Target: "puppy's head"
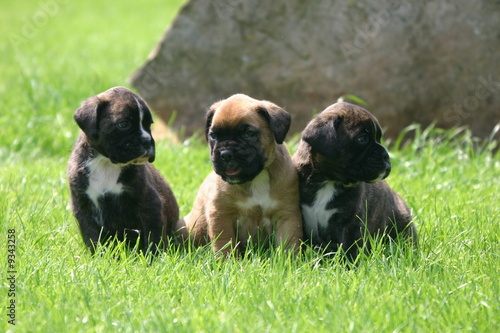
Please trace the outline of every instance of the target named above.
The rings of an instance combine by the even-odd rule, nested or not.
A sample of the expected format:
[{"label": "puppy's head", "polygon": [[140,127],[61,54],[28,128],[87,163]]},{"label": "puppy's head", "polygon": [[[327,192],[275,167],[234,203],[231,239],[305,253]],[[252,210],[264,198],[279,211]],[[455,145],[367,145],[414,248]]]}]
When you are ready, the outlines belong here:
[{"label": "puppy's head", "polygon": [[347,103],[336,103],[327,108],[313,119],[306,127],[302,134],[302,139],[310,146],[311,160],[316,170],[330,180],[339,181],[347,185],[351,185],[361,182],[375,182],[385,178],[389,175],[391,168],[388,152],[380,143],[382,132],[377,119],[369,112],[358,106]]},{"label": "puppy's head", "polygon": [[151,134],[152,115],[145,101],[136,94],[124,87],[115,87],[95,96],[91,97],[83,102],[80,108],[75,111],[74,119],[84,133],[90,146],[101,154],[107,157],[115,164],[143,164],[147,162],[153,162],[155,158],[155,143]]},{"label": "puppy's head", "polygon": [[265,101],[259,101],[242,94],[237,94],[212,105],[207,112],[205,134],[210,147],[211,158],[215,172],[225,181],[232,184],[241,184],[252,180],[274,159],[276,144],[282,144],[289,129],[291,118],[287,112],[271,102]]}]

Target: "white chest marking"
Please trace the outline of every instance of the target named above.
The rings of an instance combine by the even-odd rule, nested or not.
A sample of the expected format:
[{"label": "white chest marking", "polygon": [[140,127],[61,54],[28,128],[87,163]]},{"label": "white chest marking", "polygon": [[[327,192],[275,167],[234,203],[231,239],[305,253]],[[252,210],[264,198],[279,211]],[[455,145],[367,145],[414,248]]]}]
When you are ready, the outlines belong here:
[{"label": "white chest marking", "polygon": [[107,158],[101,155],[100,154],[87,163],[87,167],[89,170],[89,185],[86,192],[88,196],[99,210],[99,198],[107,193],[120,194],[123,192],[123,184],[117,182],[121,172],[121,168],[113,163]]},{"label": "white chest marking", "polygon": [[317,192],[312,206],[306,205],[301,205],[304,222],[309,237],[310,236],[319,235],[318,227],[327,228],[329,220],[331,216],[340,210],[336,208],[326,209],[327,205],[333,198],[336,194],[337,190],[332,182],[326,182]]},{"label": "white chest marking", "polygon": [[265,216],[266,211],[273,210],[277,203],[270,198],[270,184],[269,175],[267,171],[262,171],[252,182],[250,188],[251,196],[244,201],[237,202],[238,207],[242,209],[250,209],[256,206],[260,206]]},{"label": "white chest marking", "polygon": [[[267,171],[263,171],[253,180],[250,186],[250,196],[244,201],[240,201],[236,202],[237,206],[240,210],[238,218],[238,238],[242,245],[247,246],[248,238],[258,237],[258,230],[262,230],[269,234],[271,233],[272,225],[272,215],[277,205],[277,201],[270,199],[270,186],[269,175]],[[262,215],[262,219],[258,222],[253,218],[249,218],[246,213],[248,211],[256,208],[260,208]]]}]

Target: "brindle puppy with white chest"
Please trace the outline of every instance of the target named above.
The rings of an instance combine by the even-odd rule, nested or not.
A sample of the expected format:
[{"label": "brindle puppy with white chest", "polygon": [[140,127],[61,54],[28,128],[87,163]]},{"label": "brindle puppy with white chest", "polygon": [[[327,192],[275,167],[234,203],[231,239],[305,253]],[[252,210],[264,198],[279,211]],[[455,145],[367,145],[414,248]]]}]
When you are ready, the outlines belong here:
[{"label": "brindle puppy with white chest", "polygon": [[329,250],[337,251],[341,247],[351,259],[356,257],[364,235],[386,234],[394,238],[398,234],[416,241],[417,235],[408,207],[398,194],[391,189],[384,179],[389,175],[391,168],[388,152],[380,143],[382,132],[377,119],[370,113],[360,107],[347,103],[335,103],[316,116],[306,127],[302,134],[301,142],[293,160],[299,172],[300,202],[303,218],[305,239],[315,246],[325,247]]},{"label": "brindle puppy with white chest", "polygon": [[184,237],[191,237],[198,245],[213,241],[213,251],[228,254],[233,248],[244,249],[250,238],[256,240],[259,235],[268,236],[274,233],[277,244],[298,249],[301,243],[302,229],[299,201],[297,172],[292,163],[288,150],[283,142],[290,125],[290,115],[275,104],[254,99],[242,94],[236,94],[211,106],[206,115],[206,137],[209,143],[211,158],[214,170],[201,185],[192,210],[176,227]]},{"label": "brindle puppy with white chest", "polygon": [[105,243],[113,237],[122,240],[127,239],[132,246],[140,239],[139,248],[145,251],[149,249],[156,253],[159,246],[167,242],[167,235],[178,218],[178,204],[169,186],[158,171],[151,164],[155,158],[155,145],[150,128],[153,120],[149,109],[143,99],[131,91],[123,87],[115,87],[88,99],[75,111],[74,118],[82,131],[73,149],[68,165],[68,177],[71,194],[71,204],[73,213],[78,221],[83,239],[93,254],[98,243]]}]

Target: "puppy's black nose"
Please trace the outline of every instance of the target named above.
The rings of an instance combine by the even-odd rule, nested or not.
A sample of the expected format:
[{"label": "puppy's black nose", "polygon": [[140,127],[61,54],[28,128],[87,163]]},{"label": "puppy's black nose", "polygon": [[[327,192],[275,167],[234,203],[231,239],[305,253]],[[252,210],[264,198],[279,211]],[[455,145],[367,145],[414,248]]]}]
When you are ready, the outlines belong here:
[{"label": "puppy's black nose", "polygon": [[220,156],[223,161],[229,161],[233,159],[234,155],[233,151],[229,150],[223,150],[220,152]]}]

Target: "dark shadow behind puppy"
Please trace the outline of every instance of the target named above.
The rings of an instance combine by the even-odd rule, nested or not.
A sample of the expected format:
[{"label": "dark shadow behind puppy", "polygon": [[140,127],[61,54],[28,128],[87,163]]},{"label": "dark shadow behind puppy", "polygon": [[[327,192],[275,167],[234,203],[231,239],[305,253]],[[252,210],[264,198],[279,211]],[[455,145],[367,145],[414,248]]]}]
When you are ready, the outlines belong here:
[{"label": "dark shadow behind puppy", "polygon": [[144,252],[150,250],[156,253],[160,245],[165,245],[173,224],[178,218],[179,212],[176,200],[169,186],[158,171],[151,164],[155,158],[155,143],[151,135],[150,127],[153,121],[149,108],[142,98],[124,87],[115,87],[88,99],[75,111],[74,118],[82,131],[73,149],[68,165],[68,174],[72,211],[78,221],[83,240],[93,254],[98,243],[104,244],[114,237],[121,241],[126,240],[134,247],[140,238],[139,248]]},{"label": "dark shadow behind puppy", "polygon": [[410,211],[405,203],[389,186],[383,179],[389,175],[391,168],[388,152],[380,143],[382,132],[377,120],[373,115],[360,107],[347,103],[335,103],[316,116],[305,128],[297,151],[292,158],[299,173],[300,200],[304,226],[304,236],[308,242],[331,251],[344,250],[351,259],[357,257],[359,249],[368,235],[386,234],[395,239],[399,235],[417,242],[417,233],[412,221]]}]

